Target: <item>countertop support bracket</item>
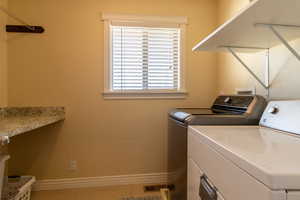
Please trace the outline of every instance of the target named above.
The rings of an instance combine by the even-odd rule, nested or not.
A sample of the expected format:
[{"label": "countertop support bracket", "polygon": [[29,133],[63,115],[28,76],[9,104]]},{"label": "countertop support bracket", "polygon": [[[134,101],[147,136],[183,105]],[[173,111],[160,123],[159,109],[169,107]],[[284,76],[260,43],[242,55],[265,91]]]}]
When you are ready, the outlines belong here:
[{"label": "countertop support bracket", "polygon": [[266,79],[265,81],[266,83],[263,82],[251,69],[239,56],[235,51],[234,49],[237,48],[254,49],[262,49],[264,48],[247,47],[240,47],[228,46],[224,46],[224,48],[228,48],[227,49],[240,63],[259,83],[261,85],[267,90],[268,90],[270,86],[269,85],[269,49],[265,49],[263,50],[267,50],[266,67]]}]

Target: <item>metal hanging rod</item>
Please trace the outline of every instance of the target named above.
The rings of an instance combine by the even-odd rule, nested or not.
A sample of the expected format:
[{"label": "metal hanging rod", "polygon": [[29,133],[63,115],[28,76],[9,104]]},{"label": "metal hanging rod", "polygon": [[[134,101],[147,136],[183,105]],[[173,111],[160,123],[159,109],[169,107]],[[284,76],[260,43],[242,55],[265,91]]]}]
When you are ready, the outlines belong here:
[{"label": "metal hanging rod", "polygon": [[280,24],[276,24],[262,23],[256,23],[255,26],[268,26],[279,27],[294,28],[300,28],[300,25],[294,25]]},{"label": "metal hanging rod", "polygon": [[[261,85],[267,90],[268,90],[270,86],[269,85],[269,49],[264,48],[260,48],[250,47],[250,49],[263,49],[268,50],[267,53],[267,58],[268,56],[266,63],[266,74],[267,72],[266,79],[266,84],[262,81],[260,79],[250,68],[238,55],[234,50],[234,48],[240,48],[238,47],[222,46],[226,48],[227,48],[230,53],[236,58],[249,73],[257,80],[260,84]],[[241,47],[246,49],[248,47]]]},{"label": "metal hanging rod", "polygon": [[274,34],[286,47],[286,49],[287,47],[289,51],[290,50],[293,55],[300,61],[300,55],[298,53],[288,42],[273,26],[268,27],[270,28],[270,29]]},{"label": "metal hanging rod", "polygon": [[276,29],[275,27],[293,28],[300,28],[300,26],[298,25],[290,25],[276,24],[258,23],[254,25],[257,26],[264,26],[270,29],[271,31],[290,52],[300,61],[300,56],[299,54],[289,43]]},{"label": "metal hanging rod", "polygon": [[220,46],[220,48],[224,48],[239,49],[246,49],[261,50],[268,50],[268,48],[258,47],[253,47],[239,46]]},{"label": "metal hanging rod", "polygon": [[7,25],[6,27],[6,31],[9,32],[16,32],[38,33],[42,33],[44,32],[44,28],[40,26],[33,26],[16,16],[8,11],[9,10],[2,6],[0,6],[0,10],[6,14],[13,19],[17,21],[22,24],[23,24],[23,26],[19,25]]}]

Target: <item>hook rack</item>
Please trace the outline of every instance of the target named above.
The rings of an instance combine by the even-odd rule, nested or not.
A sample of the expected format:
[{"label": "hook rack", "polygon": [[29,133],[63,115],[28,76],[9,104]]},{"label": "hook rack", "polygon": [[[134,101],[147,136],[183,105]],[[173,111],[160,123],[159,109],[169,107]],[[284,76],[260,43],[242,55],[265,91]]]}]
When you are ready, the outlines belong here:
[{"label": "hook rack", "polygon": [[[223,48],[227,48],[227,49],[242,65],[259,83],[261,85],[267,90],[268,90],[270,86],[269,79],[269,49],[265,48],[253,47],[248,47],[230,46],[222,46]],[[251,49],[256,49],[263,50],[267,50],[266,67],[266,77],[265,84],[251,69],[238,55],[234,50],[234,49],[238,49],[236,48]]]},{"label": "hook rack", "polygon": [[6,32],[10,32],[25,33],[43,33],[45,31],[43,27],[39,26],[30,26],[30,30],[28,26],[20,25],[6,25]]},{"label": "hook rack", "polygon": [[24,25],[6,25],[6,31],[9,32],[27,33],[42,33],[46,30],[41,26],[32,26],[27,23],[23,20],[14,15],[7,10],[7,9],[2,6],[0,6],[0,10],[6,14],[10,17]]}]

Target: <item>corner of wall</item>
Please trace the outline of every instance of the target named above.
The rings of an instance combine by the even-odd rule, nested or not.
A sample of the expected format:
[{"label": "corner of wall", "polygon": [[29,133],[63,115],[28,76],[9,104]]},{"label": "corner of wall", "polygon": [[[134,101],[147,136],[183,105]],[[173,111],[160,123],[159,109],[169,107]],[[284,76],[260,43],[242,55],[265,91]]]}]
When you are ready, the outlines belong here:
[{"label": "corner of wall", "polygon": [[[234,93],[235,89],[235,87],[239,87],[240,81],[239,83],[240,78],[239,80],[235,80],[235,75],[238,74],[234,71],[238,69],[237,63],[232,59],[230,54],[226,53],[218,53],[217,58],[217,90],[219,94],[222,93]],[[218,25],[222,24],[233,16],[242,8],[249,3],[249,0],[217,0],[218,14],[217,12],[218,18]]]},{"label": "corner of wall", "polygon": [[[8,71],[7,54],[7,35],[4,28],[0,32],[0,106],[3,107],[7,106],[8,104],[7,85],[8,81],[6,80],[8,79],[7,75]],[[7,16],[1,10],[0,12],[0,23],[1,27],[5,27],[5,26],[7,22]],[[0,6],[7,7],[8,3],[8,1],[6,0],[0,0]]]}]

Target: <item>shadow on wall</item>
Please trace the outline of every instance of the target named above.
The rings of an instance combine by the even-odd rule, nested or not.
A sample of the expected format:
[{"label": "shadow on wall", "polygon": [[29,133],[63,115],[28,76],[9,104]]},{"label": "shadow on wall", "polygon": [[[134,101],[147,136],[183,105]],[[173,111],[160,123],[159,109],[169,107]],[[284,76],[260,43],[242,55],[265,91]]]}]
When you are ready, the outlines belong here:
[{"label": "shadow on wall", "polygon": [[[270,97],[273,99],[300,99],[300,94],[299,90],[300,86],[300,81],[299,77],[300,73],[300,61],[293,55],[283,46],[277,46],[279,47],[272,48],[270,52],[270,65],[271,69],[270,71],[272,83],[270,91]],[[300,39],[297,40],[290,43],[300,53]]]},{"label": "shadow on wall", "polygon": [[[58,123],[54,124],[35,130],[29,132],[12,138],[10,143],[8,147],[8,151],[11,157],[8,163],[9,166],[15,166],[13,167],[8,167],[8,175],[28,175],[32,175],[43,176],[44,172],[45,174],[49,168],[54,167],[51,163],[60,162],[58,160],[55,162],[55,146],[60,142],[64,142],[59,140],[59,136],[63,122]],[[40,174],[34,174],[34,171],[38,171],[35,168],[40,165],[37,163],[43,163],[44,166],[49,166],[38,170]],[[61,152],[63,154],[65,153]]]},{"label": "shadow on wall", "polygon": [[[300,62],[283,44],[270,49],[269,60],[270,70],[269,68],[270,80],[269,99],[300,99],[300,94],[299,90],[300,86],[300,81],[299,77],[300,73]],[[225,90],[228,93],[234,93],[235,89],[240,88],[251,88],[255,87],[257,94],[265,96],[267,92],[243,67],[239,62],[238,62],[229,54],[222,54],[220,60],[223,65],[220,72],[221,87],[221,91]],[[266,63],[265,52],[259,52],[257,53],[239,53],[239,55],[242,59],[255,73],[262,80],[264,80],[265,72],[265,61]],[[290,43],[296,51],[300,53],[300,38]]]}]

